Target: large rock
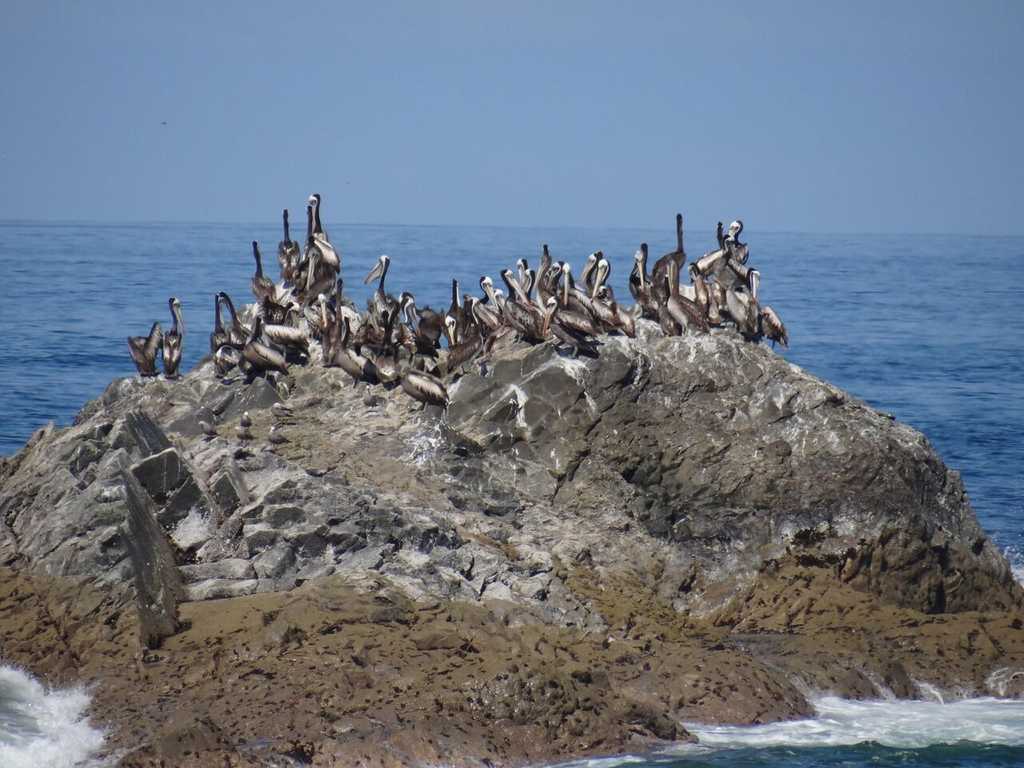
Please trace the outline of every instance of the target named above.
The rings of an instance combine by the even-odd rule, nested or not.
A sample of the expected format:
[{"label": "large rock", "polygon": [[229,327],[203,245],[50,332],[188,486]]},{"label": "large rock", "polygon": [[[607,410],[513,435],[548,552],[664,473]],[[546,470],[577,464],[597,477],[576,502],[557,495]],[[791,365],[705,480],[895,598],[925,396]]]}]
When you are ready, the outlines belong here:
[{"label": "large rock", "polygon": [[[832,568],[838,580],[898,605],[939,612],[1012,606],[1022,598],[1005,561],[980,529],[956,473],[946,469],[923,436],[731,332],[668,338],[643,321],[637,340],[606,336],[597,359],[572,359],[546,345],[497,348],[489,364],[451,384],[448,413],[422,412],[399,390],[353,388],[338,370],[296,366],[287,382],[288,408],[271,408],[282,396],[270,381],[218,381],[207,364],[176,382],[117,381],[66,430],[46,429],[4,467],[0,504],[0,551],[6,563],[20,559],[53,573],[131,584],[136,575],[119,534],[129,508],[120,474],[128,466],[151,497],[157,521],[171,532],[180,559],[205,567],[225,558],[246,558],[260,577],[285,588],[321,573],[384,572],[413,596],[515,603],[533,620],[576,626],[602,622],[566,584],[568,568],[629,569],[679,609],[709,615],[743,595],[763,569],[787,556]],[[240,447],[231,424],[244,409],[253,414],[253,440]],[[184,427],[198,418],[215,418],[226,427],[213,440]],[[287,441],[271,445],[265,438],[274,424]]]}]

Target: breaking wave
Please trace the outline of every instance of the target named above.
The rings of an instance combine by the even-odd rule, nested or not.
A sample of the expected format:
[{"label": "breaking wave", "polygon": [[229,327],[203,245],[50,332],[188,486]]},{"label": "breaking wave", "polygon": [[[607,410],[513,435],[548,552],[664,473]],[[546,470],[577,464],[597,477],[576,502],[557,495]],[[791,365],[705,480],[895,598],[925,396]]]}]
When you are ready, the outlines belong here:
[{"label": "breaking wave", "polygon": [[89,701],[88,695],[81,689],[49,690],[36,680],[20,670],[0,664],[0,765],[4,768],[87,768],[99,768],[101,764],[93,758],[103,743],[103,733],[89,724],[85,714]]}]

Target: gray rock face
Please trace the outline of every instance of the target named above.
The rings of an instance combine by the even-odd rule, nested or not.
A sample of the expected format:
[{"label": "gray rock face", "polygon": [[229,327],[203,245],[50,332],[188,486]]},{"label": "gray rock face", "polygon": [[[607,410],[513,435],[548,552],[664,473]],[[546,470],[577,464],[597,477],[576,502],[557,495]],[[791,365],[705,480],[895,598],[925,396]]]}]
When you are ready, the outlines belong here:
[{"label": "gray rock face", "polygon": [[[566,584],[572,567],[637,574],[682,611],[715,611],[743,592],[759,571],[787,554],[834,568],[836,577],[896,604],[937,612],[1006,607],[1022,601],[1007,564],[979,527],[958,475],[945,467],[923,436],[731,332],[667,338],[643,320],[636,340],[605,336],[597,359],[569,359],[547,344],[498,350],[484,372],[469,373],[451,386],[448,413],[423,412],[399,390],[355,388],[340,370],[296,366],[287,380],[287,399],[268,380],[219,382],[206,364],[176,382],[122,380],[83,409],[74,428],[41,430],[18,455],[0,465],[0,558],[46,572],[138,587],[138,594],[171,616],[171,604],[186,593],[163,568],[142,576],[134,548],[141,539],[176,557],[191,600],[288,588],[332,573],[385,576],[412,596],[515,604],[512,621],[542,621],[587,629],[602,622]],[[253,440],[241,446],[234,437],[239,415],[247,409],[253,418]],[[195,425],[200,418],[212,422],[220,436],[205,437]],[[288,442],[271,445],[266,438],[272,425]]]}]

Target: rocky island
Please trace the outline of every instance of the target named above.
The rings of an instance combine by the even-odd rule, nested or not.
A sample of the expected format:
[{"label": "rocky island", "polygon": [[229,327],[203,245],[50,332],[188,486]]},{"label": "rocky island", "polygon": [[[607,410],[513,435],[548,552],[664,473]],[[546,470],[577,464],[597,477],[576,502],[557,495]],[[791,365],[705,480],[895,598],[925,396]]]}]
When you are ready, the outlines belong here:
[{"label": "rocky island", "polygon": [[92,720],[107,730],[107,751],[124,766],[405,765],[510,766],[645,749],[689,738],[684,722],[760,723],[810,715],[812,695],[922,697],[935,688],[956,695],[1024,696],[1024,597],[1005,560],[978,524],[958,474],[947,468],[922,435],[726,328],[704,335],[662,336],[653,322],[639,320],[636,338],[603,336],[598,359],[568,357],[550,344],[512,345],[448,387],[449,407],[421,407],[398,390],[355,385],[339,368],[293,367],[287,376],[218,378],[209,360],[177,381],[121,379],[81,410],[73,427],[40,429],[18,454],[0,463],[0,656],[56,684],[89,684],[93,693]]}]

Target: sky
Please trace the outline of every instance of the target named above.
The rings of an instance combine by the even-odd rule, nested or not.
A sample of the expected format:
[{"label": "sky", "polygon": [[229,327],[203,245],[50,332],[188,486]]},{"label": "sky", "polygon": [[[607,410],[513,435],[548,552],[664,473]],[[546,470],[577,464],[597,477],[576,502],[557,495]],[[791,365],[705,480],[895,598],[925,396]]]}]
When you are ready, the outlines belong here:
[{"label": "sky", "polygon": [[283,206],[299,216],[310,191],[323,194],[325,218],[338,222],[434,224],[669,226],[676,210],[702,225],[741,216],[749,231],[1023,234],[1024,2],[617,2],[188,2],[136,3],[5,0],[0,37],[0,219],[116,221],[276,221]]}]

